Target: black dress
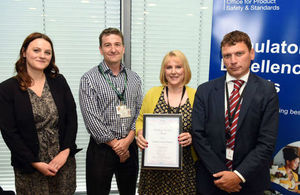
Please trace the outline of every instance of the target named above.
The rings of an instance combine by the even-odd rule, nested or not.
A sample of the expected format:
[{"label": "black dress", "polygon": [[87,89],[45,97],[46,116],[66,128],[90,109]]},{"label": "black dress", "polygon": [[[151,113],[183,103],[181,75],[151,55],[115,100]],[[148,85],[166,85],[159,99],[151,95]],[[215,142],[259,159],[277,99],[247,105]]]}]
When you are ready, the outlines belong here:
[{"label": "black dress", "polygon": [[[195,174],[194,163],[191,152],[191,146],[186,146],[188,147],[183,147],[183,157],[182,170],[156,170],[142,169],[140,173],[139,187],[138,191],[140,195],[160,195],[164,194],[177,195],[191,195],[196,194],[195,181]],[[189,99],[187,99],[186,103],[179,108],[179,113],[182,113],[183,132],[189,132],[191,128],[191,120],[192,108]],[[168,113],[168,106],[164,99],[164,90],[162,90],[159,100],[154,110],[154,113]],[[171,113],[176,113],[177,109],[176,107],[171,107]]]},{"label": "black dress", "polygon": [[[31,101],[33,114],[38,136],[40,149],[39,150],[39,157],[41,161],[48,163],[59,153],[59,149],[58,118],[58,113],[56,105],[51,94],[50,89],[46,80],[43,91],[41,97],[38,96],[30,89],[27,90]],[[69,157],[65,164],[58,172],[55,177],[47,177],[37,171],[33,173],[28,174],[22,172],[16,168],[14,168],[15,175],[16,191],[18,195],[29,195],[48,195],[52,194],[69,195],[74,194],[76,187],[76,166],[75,157]]]}]

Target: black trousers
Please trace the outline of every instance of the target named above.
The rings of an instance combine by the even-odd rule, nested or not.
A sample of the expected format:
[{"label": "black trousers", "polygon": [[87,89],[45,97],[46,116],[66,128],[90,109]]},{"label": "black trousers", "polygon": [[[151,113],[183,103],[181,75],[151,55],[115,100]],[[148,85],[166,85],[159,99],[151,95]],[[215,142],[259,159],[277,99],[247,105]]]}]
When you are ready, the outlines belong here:
[{"label": "black trousers", "polygon": [[91,136],[87,151],[86,162],[86,179],[87,195],[108,195],[110,191],[113,174],[115,174],[116,179],[118,188],[120,195],[134,195],[136,190],[136,185],[138,173],[138,151],[135,139],[129,147],[130,157],[124,163],[120,163],[119,156],[113,151],[111,147],[106,144],[97,144]]}]

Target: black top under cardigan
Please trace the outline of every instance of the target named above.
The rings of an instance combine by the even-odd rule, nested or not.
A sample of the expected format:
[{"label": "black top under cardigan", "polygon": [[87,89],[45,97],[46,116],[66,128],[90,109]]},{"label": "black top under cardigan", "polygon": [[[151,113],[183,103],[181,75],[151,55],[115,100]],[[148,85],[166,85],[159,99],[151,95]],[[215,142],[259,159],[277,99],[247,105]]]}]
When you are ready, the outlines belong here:
[{"label": "black top under cardigan", "polygon": [[[19,86],[18,81],[13,77],[0,84],[0,127],[3,138],[11,152],[11,165],[18,168],[22,171],[26,173],[34,172],[35,170],[31,165],[32,162],[39,162],[39,143],[33,115],[32,107],[29,96],[27,91],[22,91]],[[76,105],[73,96],[65,78],[60,73],[57,77],[52,78],[46,74],[46,78],[59,114],[59,123],[58,121],[60,150],[61,151],[67,148],[70,148],[70,155],[73,156],[79,151],[75,143],[78,125],[77,120]]]}]

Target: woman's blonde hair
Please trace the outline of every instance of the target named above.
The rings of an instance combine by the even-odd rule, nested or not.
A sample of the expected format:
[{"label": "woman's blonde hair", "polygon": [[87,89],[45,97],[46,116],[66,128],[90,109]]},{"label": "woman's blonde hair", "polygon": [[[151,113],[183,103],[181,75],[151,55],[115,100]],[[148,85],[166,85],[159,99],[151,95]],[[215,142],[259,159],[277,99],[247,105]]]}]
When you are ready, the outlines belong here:
[{"label": "woman's blonde hair", "polygon": [[165,75],[165,66],[169,61],[171,57],[176,57],[182,62],[184,70],[185,71],[183,84],[185,85],[188,84],[191,79],[191,72],[188,61],[186,57],[181,51],[177,50],[173,50],[173,51],[168,52],[163,59],[163,60],[161,64],[160,77],[160,81],[163,86],[165,86],[169,83],[168,82]]}]

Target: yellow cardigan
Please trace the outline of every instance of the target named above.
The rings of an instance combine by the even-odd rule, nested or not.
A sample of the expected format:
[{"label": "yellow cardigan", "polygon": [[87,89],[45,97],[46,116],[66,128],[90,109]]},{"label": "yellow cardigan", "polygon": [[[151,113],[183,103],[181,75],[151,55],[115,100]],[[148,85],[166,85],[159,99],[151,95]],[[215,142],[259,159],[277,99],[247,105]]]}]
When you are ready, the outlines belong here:
[{"label": "yellow cardigan", "polygon": [[[138,117],[136,123],[136,133],[140,130],[144,129],[143,128],[143,117],[144,113],[147,114],[152,114],[154,111],[156,104],[157,104],[162,91],[164,88],[164,86],[159,86],[157,87],[153,87],[148,91],[143,100],[142,106]],[[186,89],[188,97],[192,107],[193,107],[195,92],[196,94],[196,90],[192,88],[186,86]],[[196,154],[192,147],[192,155],[194,160],[196,160],[197,159]]]},{"label": "yellow cardigan", "polygon": [[[287,178],[283,179],[280,179],[280,183],[285,184],[287,185],[289,190],[298,190],[298,185],[293,186],[292,181],[291,181]],[[298,182],[298,176],[293,170],[292,172],[293,176],[295,180],[293,181]],[[281,167],[277,169],[283,171],[287,172],[286,171],[285,167]]]}]

